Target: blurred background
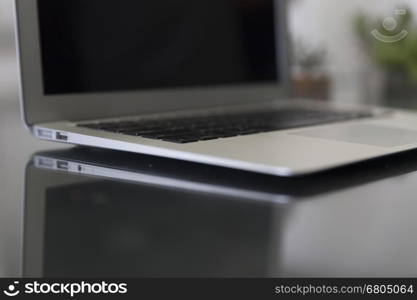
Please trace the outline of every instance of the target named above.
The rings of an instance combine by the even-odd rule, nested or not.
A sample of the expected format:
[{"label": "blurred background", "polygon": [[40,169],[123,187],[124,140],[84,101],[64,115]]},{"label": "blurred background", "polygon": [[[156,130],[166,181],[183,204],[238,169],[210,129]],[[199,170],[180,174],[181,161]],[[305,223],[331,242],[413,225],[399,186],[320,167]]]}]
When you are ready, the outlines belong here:
[{"label": "blurred background", "polygon": [[[415,21],[417,14],[417,1],[413,0],[289,0],[289,18],[292,61],[292,80],[295,87],[295,94],[301,97],[308,97],[344,103],[360,103],[417,109],[417,25]],[[16,169],[10,171],[10,177],[0,179],[0,201],[2,205],[0,212],[0,276],[18,276],[20,267],[18,250],[21,234],[16,234],[16,230],[21,230],[23,199],[23,186],[19,192],[10,190],[10,182],[23,182],[24,168],[23,160],[5,143],[9,139],[15,139],[22,149],[28,148],[31,153],[34,148],[42,149],[45,144],[28,138],[20,122],[17,82],[17,70],[13,30],[13,0],[0,0],[0,111],[3,112],[0,123],[1,128],[21,128],[20,132],[13,131],[13,136],[9,136],[6,129],[0,134],[0,145],[4,153],[0,159],[0,169],[4,160],[16,160]],[[406,36],[393,43],[377,39],[372,33],[380,33],[380,37],[401,37],[405,31]],[[17,199],[13,198],[16,194],[21,196]]]},{"label": "blurred background", "polygon": [[[373,104],[387,106],[417,108],[417,35],[415,19],[417,15],[417,2],[413,0],[352,0],[348,1],[320,0],[289,0],[290,5],[290,27],[292,44],[294,85],[298,94],[341,102]],[[392,37],[406,32],[407,36],[393,43],[376,39],[373,35],[375,29],[384,36]]]},{"label": "blurred background", "polygon": [[16,91],[16,78],[17,76],[15,52],[14,48],[13,25],[13,0],[2,0],[0,3],[0,101],[2,102],[15,100],[14,95]]},{"label": "blurred background", "polygon": [[[20,266],[18,262],[19,256],[17,252],[21,235],[21,222],[23,202],[23,197],[18,199],[12,196],[13,192],[10,187],[11,180],[15,180],[22,177],[23,169],[19,172],[11,169],[10,178],[0,178],[0,203],[2,203],[0,210],[0,277],[18,275]],[[12,0],[2,0],[0,3],[0,109],[1,115],[0,122],[0,126],[10,126],[10,119],[19,119],[18,112],[17,88],[16,81],[17,75],[15,49],[14,51]],[[5,136],[0,132],[0,146],[5,153],[0,158],[0,168],[4,167],[3,162],[10,159],[18,159],[8,154],[6,141],[2,139]],[[16,166],[21,168],[24,166]]]},{"label": "blurred background", "polygon": [[[417,2],[413,0],[352,0],[348,1],[320,0],[289,0],[289,18],[291,38],[293,81],[297,95],[343,102],[362,103],[408,107],[417,107],[414,94],[417,94],[417,25],[414,18],[417,14]],[[0,102],[14,101],[16,90],[16,64],[13,33],[13,0],[1,0],[0,6]],[[404,40],[396,43],[376,42],[371,33],[374,28],[391,37],[404,29],[409,33]],[[405,9],[407,16],[395,14],[398,8]],[[384,26],[384,21],[389,25],[394,25],[388,33]],[[396,24],[388,23],[394,20]]]}]

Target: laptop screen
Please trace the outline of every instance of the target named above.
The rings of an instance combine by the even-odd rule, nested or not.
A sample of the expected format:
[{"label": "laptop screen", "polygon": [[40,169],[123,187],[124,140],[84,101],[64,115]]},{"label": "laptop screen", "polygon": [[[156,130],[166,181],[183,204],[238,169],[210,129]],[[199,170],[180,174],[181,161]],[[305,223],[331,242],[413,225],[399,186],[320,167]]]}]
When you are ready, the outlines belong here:
[{"label": "laptop screen", "polygon": [[278,66],[279,48],[277,44],[276,17],[275,0],[87,0],[38,0],[44,91],[46,95],[58,94],[87,93],[152,89],[218,86],[279,81]]}]

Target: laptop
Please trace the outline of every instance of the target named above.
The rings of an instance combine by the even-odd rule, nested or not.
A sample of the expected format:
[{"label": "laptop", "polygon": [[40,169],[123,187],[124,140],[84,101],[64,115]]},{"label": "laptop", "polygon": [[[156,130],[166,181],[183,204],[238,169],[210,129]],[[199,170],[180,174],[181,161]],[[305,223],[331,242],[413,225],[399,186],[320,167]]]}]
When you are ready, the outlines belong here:
[{"label": "laptop", "polygon": [[[417,244],[411,242],[398,232],[413,227],[414,218],[410,217],[416,204],[413,197],[417,164],[414,151],[399,155],[303,177],[278,177],[153,156],[87,147],[73,147],[63,150],[38,152],[33,154],[26,167],[23,248],[23,277],[37,278],[120,277],[298,277],[312,276],[331,277],[391,275],[416,276],[414,255]],[[388,265],[383,263],[394,248],[406,250]],[[358,236],[374,236],[367,242],[358,244]],[[385,212],[371,207],[380,207],[381,201],[390,205]],[[329,259],[329,254],[345,255],[345,259]],[[385,218],[398,208],[399,218]],[[358,202],[368,207],[364,212],[358,213]],[[375,226],[383,224],[378,230],[385,233],[375,235]],[[402,192],[404,196],[394,201],[389,200]],[[347,260],[353,262],[354,268],[346,268]],[[356,196],[367,194],[367,200]],[[356,198],[357,202],[344,200]],[[388,192],[388,197],[379,197]]]},{"label": "laptop", "polygon": [[285,1],[203,0],[144,1],[126,0],[16,0],[18,44],[21,74],[21,96],[25,124],[36,137],[45,140],[146,154],[280,176],[294,176],[308,174],[417,148],[417,115],[409,112],[372,108],[343,106],[290,99]]},{"label": "laptop", "polygon": [[[271,191],[267,192],[242,186],[238,183],[229,185],[218,182],[210,171],[212,167],[193,166],[186,162],[142,155],[142,159],[131,159],[135,154],[76,147],[68,150],[42,152],[34,155],[26,167],[23,261],[23,277],[30,277],[201,277],[272,277],[278,275],[279,267],[280,225],[285,223],[285,215],[289,210],[289,204]],[[185,170],[179,178],[173,167],[182,165]]]}]

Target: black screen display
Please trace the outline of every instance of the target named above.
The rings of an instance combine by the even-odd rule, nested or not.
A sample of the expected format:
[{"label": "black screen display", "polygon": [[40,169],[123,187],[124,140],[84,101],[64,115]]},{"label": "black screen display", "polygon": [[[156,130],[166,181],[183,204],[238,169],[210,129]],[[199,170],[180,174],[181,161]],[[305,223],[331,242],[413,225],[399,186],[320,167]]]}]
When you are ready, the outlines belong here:
[{"label": "black screen display", "polygon": [[276,15],[274,0],[76,0],[38,0],[44,89],[45,94],[60,94],[188,87],[224,85],[266,81],[279,81],[277,70]]}]

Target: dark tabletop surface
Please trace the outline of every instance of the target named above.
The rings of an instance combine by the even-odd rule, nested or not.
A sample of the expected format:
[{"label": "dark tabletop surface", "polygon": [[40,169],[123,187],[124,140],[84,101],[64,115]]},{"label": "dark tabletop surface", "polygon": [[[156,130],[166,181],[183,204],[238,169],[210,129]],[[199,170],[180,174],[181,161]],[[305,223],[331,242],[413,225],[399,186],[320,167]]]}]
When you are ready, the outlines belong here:
[{"label": "dark tabletop surface", "polygon": [[[10,98],[0,103],[0,276],[131,276],[417,276],[417,155],[416,151],[312,176],[295,179],[276,178],[145,156],[98,150],[80,149],[35,140],[24,129],[20,121],[18,104],[12,92]],[[109,174],[107,178],[86,176],[38,168],[32,162],[40,151],[42,156],[68,159],[101,167]],[[120,180],[120,171],[128,172],[133,180]]]}]

